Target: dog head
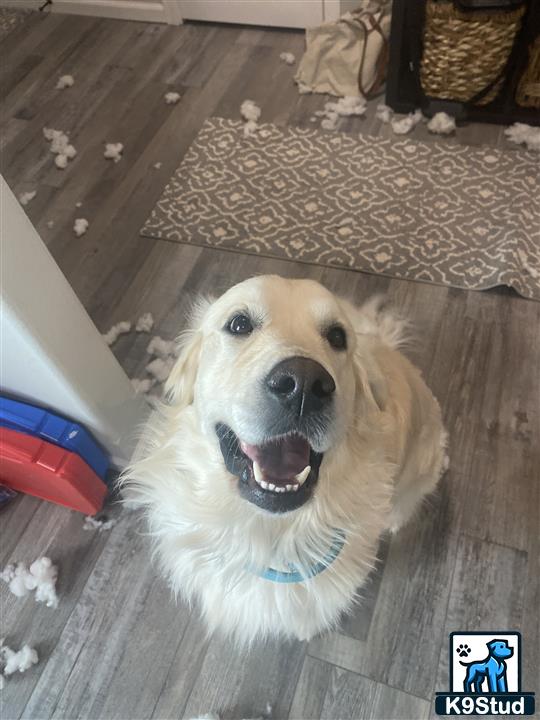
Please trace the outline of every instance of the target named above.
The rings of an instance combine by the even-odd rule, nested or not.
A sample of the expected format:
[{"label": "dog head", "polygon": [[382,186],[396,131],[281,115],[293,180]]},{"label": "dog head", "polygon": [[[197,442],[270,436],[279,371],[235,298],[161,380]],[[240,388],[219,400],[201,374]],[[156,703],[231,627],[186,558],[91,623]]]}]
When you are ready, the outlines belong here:
[{"label": "dog head", "polygon": [[233,287],[218,300],[202,307],[184,341],[180,357],[171,374],[166,388],[173,404],[193,404],[202,430],[220,449],[220,459],[242,498],[272,513],[290,512],[304,505],[316,491],[321,466],[327,453],[338,451],[355,419],[370,410],[379,411],[384,403],[384,383],[362,359],[351,315],[354,308],[311,280],[289,280],[273,276],[263,276],[247,280]]},{"label": "dog head", "polygon": [[505,659],[513,656],[513,648],[509,647],[507,641],[499,639],[495,639],[488,643],[488,647],[491,655],[497,659]]}]

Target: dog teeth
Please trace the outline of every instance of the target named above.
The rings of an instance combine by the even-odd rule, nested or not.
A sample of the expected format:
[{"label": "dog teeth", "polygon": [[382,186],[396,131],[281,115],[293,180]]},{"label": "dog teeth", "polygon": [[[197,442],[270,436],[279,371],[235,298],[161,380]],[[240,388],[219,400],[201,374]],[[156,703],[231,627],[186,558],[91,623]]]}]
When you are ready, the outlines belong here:
[{"label": "dog teeth", "polygon": [[302,472],[297,475],[296,475],[295,479],[299,486],[304,484],[304,483],[309,475],[311,470],[311,469],[310,465],[306,466]]},{"label": "dog teeth", "polygon": [[259,465],[255,460],[253,463],[253,469],[254,477],[257,483],[260,485],[264,482],[263,475],[262,471]]},{"label": "dog teeth", "polygon": [[263,472],[259,464],[255,460],[253,463],[253,473],[256,483],[264,489],[277,493],[296,492],[303,483],[308,475],[310,470],[309,466],[298,476],[295,478],[297,482],[292,484],[288,484],[283,486],[279,485],[277,486],[264,480]]}]

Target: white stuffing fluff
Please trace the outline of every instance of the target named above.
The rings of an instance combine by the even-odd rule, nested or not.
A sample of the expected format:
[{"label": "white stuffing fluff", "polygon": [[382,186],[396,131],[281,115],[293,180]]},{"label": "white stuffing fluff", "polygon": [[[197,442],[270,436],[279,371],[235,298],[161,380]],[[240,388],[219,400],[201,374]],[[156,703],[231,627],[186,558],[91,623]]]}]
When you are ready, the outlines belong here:
[{"label": "white stuffing fluff", "polygon": [[245,122],[244,129],[244,135],[245,137],[249,137],[255,134],[258,130],[258,124],[254,121],[250,121]]},{"label": "white stuffing fluff", "polygon": [[120,321],[120,322],[112,326],[107,333],[103,334],[103,337],[106,343],[110,346],[114,344],[117,340],[120,335],[130,332],[131,328],[131,323],[127,321]]},{"label": "white stuffing fluff", "polygon": [[65,89],[73,86],[75,81],[72,75],[67,74],[62,76],[59,78],[55,87],[57,89]]},{"label": "white stuffing fluff", "polygon": [[56,608],[58,605],[58,599],[55,588],[57,579],[58,572],[57,568],[48,557],[43,557],[34,561],[30,566],[30,576],[27,580],[27,585],[36,590],[35,598],[37,602],[44,602],[46,606]]},{"label": "white stuffing fluff", "polygon": [[164,359],[171,355],[176,355],[176,342],[164,340],[159,336],[155,335],[152,339],[147,347],[147,353],[152,356],[156,356]]},{"label": "white stuffing fluff", "polygon": [[154,378],[147,378],[143,379],[133,378],[132,377],[131,382],[136,394],[145,394],[149,392],[152,388],[156,382]]},{"label": "white stuffing fluff", "polygon": [[455,119],[451,116],[444,112],[438,112],[431,118],[427,124],[427,127],[430,132],[435,134],[448,135],[455,131],[456,127]]},{"label": "white stuffing fluff", "polygon": [[283,61],[287,64],[289,65],[293,65],[294,64],[296,59],[294,54],[290,52],[282,52],[279,57]]},{"label": "white stuffing fluff", "polygon": [[105,146],[104,157],[107,159],[112,159],[116,163],[122,159],[122,155],[124,147],[122,143],[106,143]]},{"label": "white stuffing fluff", "polygon": [[77,218],[74,223],[73,230],[77,237],[79,237],[85,234],[88,228],[89,224],[88,220],[84,218]]},{"label": "white stuffing fluff", "polygon": [[57,568],[48,557],[41,557],[34,561],[28,569],[23,562],[16,565],[8,565],[0,575],[0,579],[4,580],[8,585],[11,592],[17,597],[25,597],[32,589],[36,591],[35,596],[36,602],[44,602],[46,606],[55,608],[59,605],[55,587],[58,573]]},{"label": "white stuffing fluff", "polygon": [[31,192],[26,192],[22,193],[19,197],[19,201],[22,206],[26,206],[31,200],[33,200],[37,193],[37,191],[29,191]]},{"label": "white stuffing fluff", "polygon": [[49,229],[51,229],[53,228],[55,224],[53,220],[48,220],[46,224]]},{"label": "white stuffing fluff", "polygon": [[382,103],[377,105],[376,112],[376,118],[380,120],[381,122],[385,123],[389,123],[392,119],[394,112],[388,105]]},{"label": "white stuffing fluff", "polygon": [[56,155],[55,162],[56,167],[60,169],[64,169],[67,167],[68,161],[73,159],[77,154],[75,147],[69,143],[69,138],[67,134],[62,131],[44,127],[43,130],[43,134],[45,138],[50,144],[50,152]]},{"label": "white stuffing fluff", "polygon": [[158,357],[151,361],[146,367],[146,371],[154,377],[160,384],[166,381],[175,363],[175,357],[170,357],[163,359]]},{"label": "white stuffing fluff", "polygon": [[78,201],[79,202],[76,202],[75,206],[76,208],[80,208],[82,206],[82,202]]},{"label": "white stuffing fluff", "polygon": [[243,118],[247,121],[251,121],[256,123],[259,119],[261,114],[261,109],[251,100],[244,100],[241,105],[240,112]]},{"label": "white stuffing fluff", "polygon": [[6,566],[0,575],[0,579],[7,583],[11,593],[17,597],[23,597],[30,593],[30,589],[26,583],[26,579],[29,574],[29,572],[25,564],[19,563],[16,565],[11,564]]},{"label": "white stuffing fluff", "polygon": [[253,135],[257,132],[258,128],[257,122],[261,114],[261,109],[251,100],[245,100],[242,104],[240,110],[241,115],[246,121],[244,128],[244,136],[248,137]]},{"label": "white stuffing fluff", "polygon": [[177,92],[167,92],[164,97],[166,105],[167,104],[175,104],[181,99],[181,95]]},{"label": "white stuffing fluff", "polygon": [[154,323],[154,318],[150,312],[147,312],[140,316],[136,323],[135,328],[135,332],[149,332],[152,330]]},{"label": "white stuffing fluff", "polygon": [[337,102],[329,102],[325,103],[324,110],[315,112],[315,116],[324,118],[321,123],[322,128],[328,130],[334,130],[337,126],[338,121],[340,117],[357,116],[365,115],[366,109],[366,102],[364,98],[360,96],[346,96],[337,100]]},{"label": "white stuffing fluff", "polygon": [[68,163],[68,159],[66,155],[62,154],[60,154],[55,157],[55,164],[58,169],[64,169],[66,168]]},{"label": "white stuffing fluff", "polygon": [[156,162],[153,166],[153,168],[159,170],[162,166],[162,162]]},{"label": "white stuffing fluff", "polygon": [[533,151],[540,152],[540,127],[533,127],[523,123],[514,123],[513,125],[505,129],[505,134],[510,142],[517,144],[525,144],[528,150]]},{"label": "white stuffing fluff", "polygon": [[38,655],[36,650],[25,644],[19,651],[14,651],[4,644],[3,638],[0,641],[0,653],[2,654],[5,664],[3,674],[8,676],[16,672],[24,672],[38,662]]},{"label": "white stuffing fluff", "polygon": [[91,531],[96,530],[99,532],[105,531],[111,529],[117,522],[114,520],[97,519],[91,516],[86,516],[84,521],[83,528],[84,531]]},{"label": "white stuffing fluff", "polygon": [[417,109],[416,111],[402,118],[395,118],[391,120],[391,125],[395,134],[401,135],[408,134],[418,123],[422,121],[423,117],[421,110]]}]

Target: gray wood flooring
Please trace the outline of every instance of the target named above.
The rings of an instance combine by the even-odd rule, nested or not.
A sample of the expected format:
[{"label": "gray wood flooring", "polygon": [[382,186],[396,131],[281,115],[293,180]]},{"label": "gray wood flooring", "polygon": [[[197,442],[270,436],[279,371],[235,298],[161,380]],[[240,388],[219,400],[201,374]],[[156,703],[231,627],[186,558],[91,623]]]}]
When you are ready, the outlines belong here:
[{"label": "gray wood flooring", "polygon": [[[504,289],[477,293],[139,238],[138,231],[206,116],[238,117],[239,103],[249,96],[261,105],[265,121],[304,126],[325,98],[298,95],[291,79],[294,69],[278,61],[284,49],[301,56],[303,36],[296,32],[191,24],[173,27],[71,16],[35,14],[1,43],[1,170],[15,192],[39,191],[26,210],[97,326],[105,332],[112,323],[152,311],[159,334],[170,339],[182,328],[187,301],[201,290],[217,292],[252,274],[270,272],[314,278],[358,302],[375,292],[385,292],[418,323],[422,344],[414,357],[441,403],[451,438],[451,468],[437,493],[413,522],[394,539],[381,542],[380,565],[365,590],[365,601],[339,630],[306,643],[270,643],[243,654],[217,636],[207,641],[195,612],[176,604],[151,564],[147,542],[137,517],[112,504],[107,511],[119,521],[108,533],[85,532],[79,515],[29,497],[20,497],[1,514],[0,565],[48,554],[60,565],[60,607],[53,611],[28,599],[18,600],[1,587],[1,634],[13,648],[27,642],[37,647],[41,662],[25,674],[11,678],[1,696],[1,718],[113,719],[194,717],[213,712],[225,718],[261,717],[271,704],[273,718],[427,718],[433,714],[433,693],[447,688],[447,633],[461,629],[519,629],[523,634],[523,689],[539,692],[539,630],[540,304],[524,300]],[[79,154],[64,172],[56,170],[41,131],[44,124],[69,132]],[[123,336],[113,349],[130,377],[141,376],[145,362],[145,337]],[[471,124],[447,142],[504,144],[501,128]],[[375,118],[373,103],[366,119],[343,119],[339,131],[388,134]],[[118,165],[102,159],[103,143],[121,141],[126,148]],[[75,217],[86,217],[91,224],[86,235],[78,239],[71,233]],[[73,73],[75,86],[61,93],[53,88],[59,75]],[[165,105],[162,95],[173,88],[184,96],[178,105]],[[422,126],[413,137],[430,138]]]}]

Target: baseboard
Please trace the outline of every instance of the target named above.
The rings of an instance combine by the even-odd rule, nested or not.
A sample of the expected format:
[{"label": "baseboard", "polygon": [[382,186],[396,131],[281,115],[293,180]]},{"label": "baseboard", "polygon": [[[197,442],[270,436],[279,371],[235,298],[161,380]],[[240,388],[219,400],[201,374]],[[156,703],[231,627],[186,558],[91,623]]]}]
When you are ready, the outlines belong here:
[{"label": "baseboard", "polygon": [[[53,0],[52,6],[48,8],[51,12],[73,14],[148,22],[158,22],[172,24],[181,24],[182,20],[176,2],[169,0],[144,1],[140,0]],[[0,0],[1,5],[5,0]]]},{"label": "baseboard", "polygon": [[0,0],[0,7],[15,9],[20,9],[29,10],[27,9],[37,10],[44,4],[44,0]]}]

